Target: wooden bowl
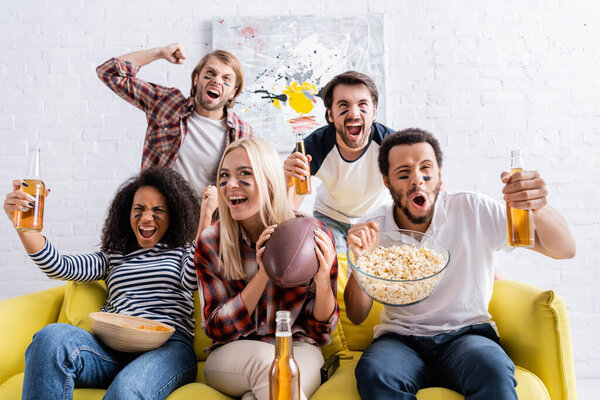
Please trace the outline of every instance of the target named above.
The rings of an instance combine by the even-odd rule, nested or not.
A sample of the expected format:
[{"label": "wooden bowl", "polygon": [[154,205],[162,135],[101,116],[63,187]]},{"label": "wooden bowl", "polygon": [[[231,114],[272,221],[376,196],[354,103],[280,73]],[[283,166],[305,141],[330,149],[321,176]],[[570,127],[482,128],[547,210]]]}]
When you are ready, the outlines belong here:
[{"label": "wooden bowl", "polygon": [[176,330],[171,326],[160,322],[140,317],[104,312],[91,312],[89,316],[94,334],[99,338],[102,343],[111,348],[118,351],[132,353],[142,352],[154,349],[159,347],[167,341]]}]

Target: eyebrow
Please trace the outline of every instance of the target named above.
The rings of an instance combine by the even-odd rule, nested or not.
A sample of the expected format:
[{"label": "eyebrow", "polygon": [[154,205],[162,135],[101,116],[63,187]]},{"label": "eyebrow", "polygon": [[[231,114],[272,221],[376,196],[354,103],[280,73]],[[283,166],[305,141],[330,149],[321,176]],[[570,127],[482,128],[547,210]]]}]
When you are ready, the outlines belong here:
[{"label": "eyebrow", "polygon": [[[346,99],[341,99],[337,101],[336,104],[337,105],[339,106],[342,103],[350,103],[350,101]],[[370,101],[366,98],[362,98],[357,101],[357,103],[367,102]]]},{"label": "eyebrow", "polygon": [[[407,164],[403,165],[401,165],[395,168],[393,172],[395,172],[402,169],[408,168],[408,169],[412,168],[412,166]],[[428,159],[422,161],[417,165],[420,166],[421,166],[426,163],[433,163],[433,161]]]},{"label": "eyebrow", "polygon": [[[239,171],[247,169],[253,171],[252,167],[250,166],[241,166],[237,168],[237,171]],[[229,171],[229,168],[225,167],[222,167],[220,170],[220,172],[225,171]]]}]

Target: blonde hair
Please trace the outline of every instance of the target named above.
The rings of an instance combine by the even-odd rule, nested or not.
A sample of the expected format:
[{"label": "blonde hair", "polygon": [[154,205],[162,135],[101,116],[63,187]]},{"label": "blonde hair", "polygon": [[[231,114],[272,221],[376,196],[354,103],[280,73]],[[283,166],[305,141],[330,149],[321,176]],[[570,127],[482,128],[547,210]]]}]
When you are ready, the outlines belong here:
[{"label": "blonde hair", "polygon": [[216,50],[205,55],[198,63],[191,74],[191,83],[190,96],[195,98],[197,89],[194,81],[196,77],[208,62],[212,56],[231,68],[235,75],[235,94],[231,100],[227,102],[226,107],[231,109],[235,104],[236,98],[242,91],[244,80],[241,63],[232,53],[224,50]]},{"label": "blonde hair", "polygon": [[[238,139],[229,145],[225,151],[219,164],[218,171],[221,170],[225,157],[232,151],[239,148],[243,149],[248,156],[258,190],[259,200],[261,206],[259,212],[260,218],[264,227],[280,223],[295,216],[293,209],[288,200],[286,183],[281,162],[278,154],[274,147],[266,140],[255,137]],[[231,280],[242,279],[246,277],[240,248],[241,222],[233,220],[227,203],[219,190],[218,203],[220,222],[220,255],[221,265],[226,279]],[[217,186],[220,187],[221,178],[218,172]]]}]

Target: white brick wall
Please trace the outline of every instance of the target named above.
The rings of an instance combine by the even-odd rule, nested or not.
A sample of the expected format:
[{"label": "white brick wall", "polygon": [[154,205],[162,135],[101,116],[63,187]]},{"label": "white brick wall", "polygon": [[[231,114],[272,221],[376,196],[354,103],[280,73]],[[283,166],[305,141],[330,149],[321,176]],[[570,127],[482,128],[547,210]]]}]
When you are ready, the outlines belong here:
[{"label": "white brick wall", "polygon": [[[332,0],[328,2],[214,0],[210,2],[164,1],[17,1],[1,0],[0,20],[0,182],[4,192],[10,189],[10,180],[24,173],[26,142],[38,141],[43,149],[44,177],[53,192],[47,201],[46,232],[64,253],[96,249],[107,204],[119,183],[138,170],[145,123],[144,115],[105,88],[95,76],[95,67],[106,59],[129,51],[180,41],[185,45],[189,61],[184,67],[158,62],[143,68],[142,77],[188,90],[191,67],[211,46],[211,17],[223,16],[308,15],[348,15],[371,12],[386,13],[386,32],[388,125],[398,129],[414,126],[429,129],[439,137],[445,151],[444,180],[450,189],[480,191],[500,197],[499,173],[506,167],[509,150],[518,145],[527,153],[527,166],[540,170],[549,185],[551,203],[565,215],[577,240],[578,254],[574,260],[556,261],[525,251],[497,255],[497,267],[508,277],[555,290],[567,301],[571,319],[577,375],[581,382],[599,381],[600,283],[597,246],[600,239],[600,185],[599,170],[600,132],[600,29],[593,1],[565,2],[560,0],[516,2],[442,1]],[[29,262],[7,218],[0,222],[0,299],[55,286]]]}]

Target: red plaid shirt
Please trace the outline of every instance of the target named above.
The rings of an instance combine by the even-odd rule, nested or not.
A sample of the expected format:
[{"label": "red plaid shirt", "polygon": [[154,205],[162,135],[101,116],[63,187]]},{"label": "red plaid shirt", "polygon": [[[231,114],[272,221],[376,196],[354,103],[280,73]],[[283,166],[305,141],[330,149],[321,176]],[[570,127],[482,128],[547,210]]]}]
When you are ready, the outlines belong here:
[{"label": "red plaid shirt", "polygon": [[[142,170],[154,165],[172,167],[176,159],[177,154],[188,131],[187,120],[194,108],[194,98],[184,96],[180,90],[166,87],[147,82],[135,77],[141,66],[113,58],[97,67],[97,75],[108,87],[121,97],[146,113],[148,124],[144,144],[142,159]],[[251,126],[240,119],[226,107],[227,121],[227,132],[224,149],[233,141],[241,137],[253,136],[253,132]]]},{"label": "red plaid shirt", "polygon": [[[315,285],[313,280],[307,285],[289,289],[278,287],[269,281],[252,315],[250,315],[241,297],[242,291],[257,271],[256,252],[247,240],[240,238],[240,243],[246,278],[239,280],[226,280],[219,266],[220,223],[217,222],[203,232],[197,244],[195,254],[195,264],[197,272],[199,287],[201,286],[204,300],[204,331],[213,341],[212,349],[218,346],[241,338],[258,340],[274,343],[276,328],[276,310],[289,310],[291,317],[293,339],[317,345],[329,344],[331,332],[336,328],[339,315],[339,309],[336,301],[335,309],[328,322],[317,321],[312,314],[315,300]],[[338,265],[336,256],[333,262],[330,273],[332,291],[335,299],[337,288]],[[333,240],[331,232],[324,224],[315,220],[329,236]]]}]

